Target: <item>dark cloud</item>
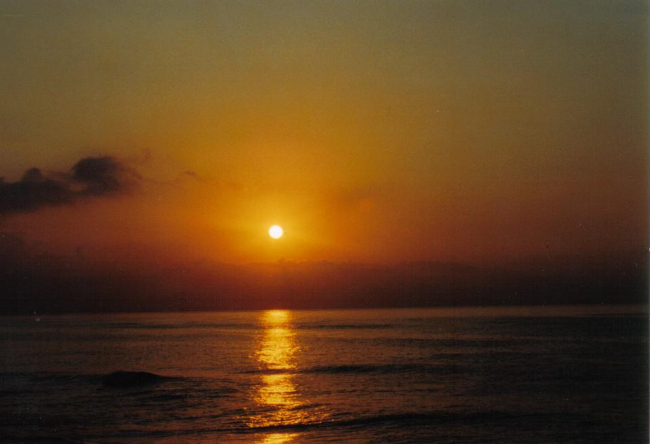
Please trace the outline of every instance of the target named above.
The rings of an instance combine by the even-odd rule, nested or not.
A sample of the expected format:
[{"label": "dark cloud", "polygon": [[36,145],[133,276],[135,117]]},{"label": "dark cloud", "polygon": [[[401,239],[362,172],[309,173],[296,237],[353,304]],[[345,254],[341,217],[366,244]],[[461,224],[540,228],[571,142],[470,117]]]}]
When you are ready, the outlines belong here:
[{"label": "dark cloud", "polygon": [[8,214],[34,211],[45,206],[50,206],[70,204],[84,198],[116,195],[135,187],[141,179],[140,175],[133,169],[114,157],[88,157],[81,160],[73,166],[70,173],[52,173],[44,174],[41,170],[34,168],[28,169],[19,181],[11,183],[0,178],[0,214]]},{"label": "dark cloud", "polygon": [[89,157],[81,160],[72,168],[73,174],[72,179],[76,182],[85,184],[84,194],[99,196],[109,194],[120,192],[135,185],[141,178],[137,172],[112,157]]}]

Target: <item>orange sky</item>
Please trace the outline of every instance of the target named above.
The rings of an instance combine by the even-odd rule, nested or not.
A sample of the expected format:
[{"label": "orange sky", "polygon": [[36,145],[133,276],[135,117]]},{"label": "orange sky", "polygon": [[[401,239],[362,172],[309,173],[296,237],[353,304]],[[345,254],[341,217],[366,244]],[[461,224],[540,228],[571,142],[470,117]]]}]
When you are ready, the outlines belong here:
[{"label": "orange sky", "polygon": [[[142,176],[137,188],[116,196],[83,199],[68,205],[38,207],[37,211],[0,214],[0,231],[15,233],[51,252],[74,252],[109,260],[202,260],[239,263],[290,260],[389,263],[423,260],[489,263],[530,257],[611,255],[647,248],[647,3],[640,1],[539,2],[535,1],[315,2],[61,2],[1,1],[0,10],[0,173],[7,183],[17,182],[27,168],[38,167],[44,172],[66,172],[83,157],[114,156]],[[266,233],[272,223],[284,226],[286,236],[272,241]]]}]

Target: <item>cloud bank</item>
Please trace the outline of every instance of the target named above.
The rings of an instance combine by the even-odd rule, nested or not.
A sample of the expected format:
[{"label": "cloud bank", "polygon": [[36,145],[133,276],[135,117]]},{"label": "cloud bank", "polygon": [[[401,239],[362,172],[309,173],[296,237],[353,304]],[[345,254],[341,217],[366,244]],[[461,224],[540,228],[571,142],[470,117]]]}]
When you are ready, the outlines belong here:
[{"label": "cloud bank", "polygon": [[187,311],[285,309],[327,309],[462,306],[610,304],[647,304],[647,253],[640,251],[601,262],[586,257],[564,260],[522,262],[510,267],[492,266],[480,267],[447,262],[418,262],[386,266],[356,263],[302,262],[283,261],[240,265],[210,262],[196,263],[180,262],[163,266],[140,261],[135,268],[116,261],[99,262],[82,255],[57,255],[48,253],[10,233],[0,233],[0,314],[92,312]]},{"label": "cloud bank", "polygon": [[141,180],[139,173],[121,161],[111,156],[85,157],[74,165],[69,172],[59,172],[43,173],[39,168],[32,168],[26,171],[21,179],[16,182],[6,182],[0,177],[0,214],[10,214],[32,212],[46,206],[68,205],[92,197],[108,197],[121,194],[135,188]]}]

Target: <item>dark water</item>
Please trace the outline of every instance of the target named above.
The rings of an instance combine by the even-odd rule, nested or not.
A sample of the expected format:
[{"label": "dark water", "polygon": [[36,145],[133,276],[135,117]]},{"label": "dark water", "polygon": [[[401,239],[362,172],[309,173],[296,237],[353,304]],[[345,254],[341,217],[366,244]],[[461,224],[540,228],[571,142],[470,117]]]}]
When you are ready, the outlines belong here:
[{"label": "dark water", "polygon": [[[0,435],[6,441],[68,439],[89,442],[348,443],[648,443],[648,321],[644,307],[565,307],[551,308],[449,309],[148,314],[0,318]],[[101,377],[116,370],[145,371],[166,377],[135,387],[104,387]]]}]

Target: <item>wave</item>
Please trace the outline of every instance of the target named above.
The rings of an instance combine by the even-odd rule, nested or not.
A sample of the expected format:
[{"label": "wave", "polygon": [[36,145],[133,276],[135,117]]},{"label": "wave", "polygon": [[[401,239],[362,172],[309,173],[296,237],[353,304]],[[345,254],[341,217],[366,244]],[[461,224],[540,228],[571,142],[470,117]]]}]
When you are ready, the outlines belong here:
[{"label": "wave", "polygon": [[300,373],[313,374],[335,374],[352,373],[356,374],[375,373],[407,373],[429,371],[435,368],[434,367],[425,365],[415,364],[382,364],[378,365],[374,364],[362,364],[360,365],[346,365],[318,366],[304,370]]},{"label": "wave", "polygon": [[29,443],[37,444],[41,443],[46,444],[82,444],[85,442],[80,440],[70,438],[54,436],[32,436],[26,437],[22,436],[14,436],[4,433],[0,433],[0,442],[7,444],[20,444],[28,442]]},{"label": "wave", "polygon": [[505,338],[407,338],[394,337],[390,338],[374,338],[367,341],[369,342],[391,346],[405,347],[403,346],[426,348],[453,348],[457,349],[468,348],[501,348],[519,346],[523,343],[521,339],[516,340]]},{"label": "wave", "polygon": [[396,325],[388,324],[297,324],[292,327],[298,330],[365,330],[388,329],[392,329],[397,327]]},{"label": "wave", "polygon": [[458,370],[460,366],[456,365],[435,365],[413,364],[346,364],[342,365],[332,365],[318,366],[302,369],[271,369],[246,371],[242,373],[267,374],[370,374],[374,373],[379,374],[397,374],[420,373],[430,373],[453,372]]},{"label": "wave", "polygon": [[566,420],[579,420],[583,418],[579,415],[572,415],[565,412],[531,412],[525,413],[513,411],[500,411],[490,410],[488,411],[469,411],[461,412],[455,411],[439,412],[414,412],[392,413],[337,420],[328,420],[317,422],[303,422],[291,424],[281,424],[253,427],[245,429],[227,430],[232,433],[254,433],[274,431],[289,431],[293,430],[300,431],[316,429],[354,427],[361,427],[365,428],[387,426],[411,427],[416,426],[443,426],[498,423],[508,423],[514,420],[533,417],[537,420],[557,421],[561,419]]},{"label": "wave", "polygon": [[319,422],[305,423],[283,424],[253,427],[246,429],[239,429],[238,432],[261,432],[279,430],[298,430],[364,426],[372,426],[381,425],[389,423],[396,423],[413,425],[418,423],[423,424],[431,424],[434,419],[440,422],[444,420],[448,420],[454,416],[442,413],[397,413],[395,414],[389,414],[369,416],[357,418],[334,420],[328,420]]},{"label": "wave", "polygon": [[196,323],[186,322],[174,324],[158,324],[131,322],[116,322],[98,326],[102,329],[124,329],[147,330],[174,330],[197,329],[225,329],[246,330],[259,328],[259,325],[254,323]]},{"label": "wave", "polygon": [[[126,441],[135,441],[140,437],[152,438],[175,437],[176,441],[183,441],[182,436],[199,436],[213,433],[233,435],[243,435],[263,433],[292,432],[307,432],[327,430],[333,432],[342,429],[370,430],[383,428],[392,430],[417,428],[444,427],[444,431],[455,426],[478,426],[497,425],[508,427],[518,423],[533,420],[539,423],[549,423],[566,422],[584,426],[588,419],[579,413],[557,412],[533,412],[486,410],[466,411],[406,412],[399,412],[338,419],[330,419],[308,422],[282,423],[256,426],[215,427],[195,425],[184,429],[167,430],[143,429],[122,430],[112,437]],[[33,436],[17,438],[16,442],[39,442],[82,443],[83,441],[62,437],[44,438]],[[14,437],[5,435],[0,431],[0,442],[13,442]],[[189,417],[188,419],[204,419],[204,417]],[[591,422],[586,424],[592,426]]]},{"label": "wave", "polygon": [[[216,433],[235,434],[239,435],[272,432],[310,431],[328,429],[353,428],[397,427],[432,426],[448,426],[461,424],[482,423],[509,421],[515,418],[521,418],[522,414],[515,412],[488,411],[484,412],[413,412],[391,413],[344,419],[331,419],[309,422],[281,423],[246,427],[195,427],[185,430],[177,430],[173,432],[165,431],[147,431],[145,436],[200,435],[206,433]],[[316,407],[320,404],[312,404],[308,408]],[[140,433],[136,432],[132,436],[140,436]]]},{"label": "wave", "polygon": [[[15,384],[34,383],[48,383],[52,382],[63,383],[90,382],[95,382],[101,380],[101,375],[64,373],[44,372],[38,372],[34,373],[28,372],[24,373],[16,372],[9,372],[5,373],[0,373],[0,382],[7,386]],[[21,391],[24,389],[21,385]]]},{"label": "wave", "polygon": [[163,376],[148,372],[140,371],[115,371],[102,377],[102,386],[110,388],[123,388],[138,387],[160,383],[173,378]]},{"label": "wave", "polygon": [[3,392],[12,392],[12,386],[16,386],[20,387],[20,391],[24,393],[25,388],[31,385],[40,383],[47,384],[55,383],[60,384],[82,384],[103,385],[107,387],[130,386],[146,385],[150,383],[160,382],[171,380],[190,379],[176,376],[165,376],[143,371],[117,371],[107,374],[85,374],[63,373],[48,372],[26,373],[13,372],[5,373],[0,373],[0,385]]}]

